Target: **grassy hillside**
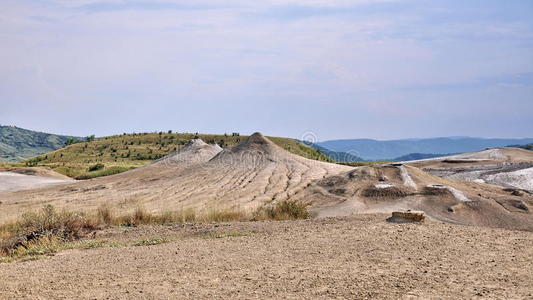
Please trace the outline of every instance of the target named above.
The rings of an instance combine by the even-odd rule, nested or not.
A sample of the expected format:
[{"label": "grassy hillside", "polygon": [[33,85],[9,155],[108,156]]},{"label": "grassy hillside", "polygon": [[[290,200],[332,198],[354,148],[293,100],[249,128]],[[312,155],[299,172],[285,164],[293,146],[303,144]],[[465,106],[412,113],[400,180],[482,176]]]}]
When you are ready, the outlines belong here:
[{"label": "grassy hillside", "polygon": [[67,136],[57,135],[39,132],[24,129],[12,126],[0,126],[0,161],[14,162],[19,161],[58,149],[64,146],[66,141],[71,137]]},{"label": "grassy hillside", "polygon": [[355,162],[364,161],[362,158],[350,153],[346,152],[339,152],[330,150],[326,148],[320,146],[314,143],[307,143],[305,144],[319,151],[330,158],[334,161],[339,162]]},{"label": "grassy hillside", "polygon": [[520,148],[528,150],[533,150],[533,143],[530,144],[519,146]]},{"label": "grassy hillside", "polygon": [[533,143],[528,143],[530,144],[515,144],[504,146],[506,147],[510,147],[521,148],[527,150],[532,150],[533,152]]},{"label": "grassy hillside", "polygon": [[[60,173],[75,178],[84,179],[114,174],[145,165],[170,153],[179,149],[188,143],[196,135],[189,133],[161,133],[126,134],[100,138],[90,142],[77,143],[55,151],[34,157],[24,162],[27,166],[47,166]],[[324,161],[331,161],[331,159],[314,149],[292,139],[276,137],[268,137],[276,144],[293,153],[307,158]],[[207,143],[217,143],[223,147],[232,147],[244,140],[248,136],[215,135],[209,134],[198,134]]]}]

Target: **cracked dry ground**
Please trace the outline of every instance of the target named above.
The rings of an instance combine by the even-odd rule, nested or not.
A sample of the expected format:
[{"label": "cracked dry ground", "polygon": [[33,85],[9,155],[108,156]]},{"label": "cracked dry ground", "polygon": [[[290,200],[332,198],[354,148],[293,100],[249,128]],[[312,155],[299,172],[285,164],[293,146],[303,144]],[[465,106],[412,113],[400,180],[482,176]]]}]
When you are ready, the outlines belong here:
[{"label": "cracked dry ground", "polygon": [[115,228],[100,232],[93,238],[127,244],[135,241],[153,238],[170,238],[171,242],[149,246],[102,248],[82,250],[68,250],[47,258],[31,261],[0,264],[0,298],[36,298],[51,299],[74,298],[104,299],[245,298],[364,298],[403,299],[533,299],[533,233],[529,232],[464,226],[430,222],[423,224],[394,224],[385,222],[386,215],[361,215],[352,217],[297,221],[208,224],[183,224],[179,225],[130,228]]}]

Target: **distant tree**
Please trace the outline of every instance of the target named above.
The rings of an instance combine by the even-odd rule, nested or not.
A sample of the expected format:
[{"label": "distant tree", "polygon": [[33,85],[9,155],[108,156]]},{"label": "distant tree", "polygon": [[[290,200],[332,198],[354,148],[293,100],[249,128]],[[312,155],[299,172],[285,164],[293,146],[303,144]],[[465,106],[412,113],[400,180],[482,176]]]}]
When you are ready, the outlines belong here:
[{"label": "distant tree", "polygon": [[79,141],[73,138],[68,138],[65,142],[65,146],[68,146],[79,142]]},{"label": "distant tree", "polygon": [[168,134],[172,134],[172,130],[168,130]]},{"label": "distant tree", "polygon": [[95,140],[95,135],[91,135],[86,137],[86,142],[91,142]]}]

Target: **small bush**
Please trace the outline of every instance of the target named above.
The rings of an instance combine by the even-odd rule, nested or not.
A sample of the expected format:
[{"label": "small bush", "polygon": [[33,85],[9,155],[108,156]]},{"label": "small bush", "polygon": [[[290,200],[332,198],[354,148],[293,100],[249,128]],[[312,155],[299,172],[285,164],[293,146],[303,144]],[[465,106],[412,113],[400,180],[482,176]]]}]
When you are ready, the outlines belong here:
[{"label": "small bush", "polygon": [[98,164],[93,165],[88,168],[88,171],[91,172],[97,171],[103,169],[104,169],[105,165],[101,163],[96,163]]}]

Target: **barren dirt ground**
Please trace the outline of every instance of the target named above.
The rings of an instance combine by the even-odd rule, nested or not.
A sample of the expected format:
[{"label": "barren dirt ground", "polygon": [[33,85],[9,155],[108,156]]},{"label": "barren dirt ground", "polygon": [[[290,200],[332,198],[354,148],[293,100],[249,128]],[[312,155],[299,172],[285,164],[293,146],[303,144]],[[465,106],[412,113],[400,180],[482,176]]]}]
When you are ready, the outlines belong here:
[{"label": "barren dirt ground", "polygon": [[68,178],[58,178],[39,176],[28,175],[11,172],[0,172],[0,192],[5,191],[12,191],[25,190],[57,185],[71,183],[75,181]]},{"label": "barren dirt ground", "polygon": [[533,233],[428,222],[424,224],[395,224],[385,222],[387,215],[360,215],[352,217],[298,221],[207,224],[191,224],[168,226],[111,229],[97,234],[95,239],[128,243],[153,238],[176,238],[171,242],[149,246],[135,246],[64,251],[48,258],[32,261],[0,264],[0,298],[36,298],[51,299],[74,298],[105,299],[244,298],[307,298],[454,299],[533,299]]}]

